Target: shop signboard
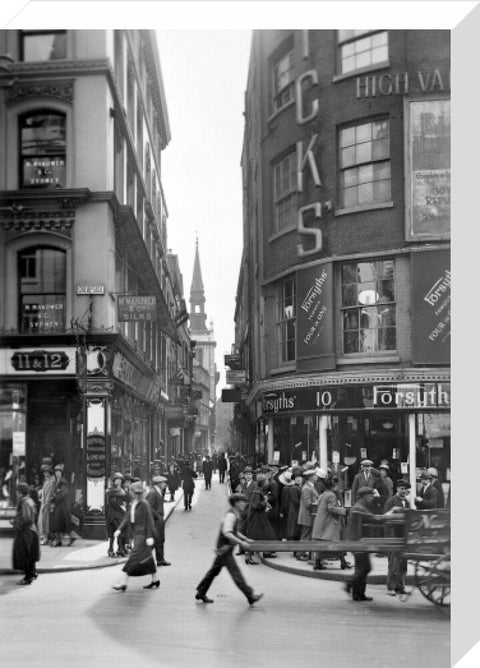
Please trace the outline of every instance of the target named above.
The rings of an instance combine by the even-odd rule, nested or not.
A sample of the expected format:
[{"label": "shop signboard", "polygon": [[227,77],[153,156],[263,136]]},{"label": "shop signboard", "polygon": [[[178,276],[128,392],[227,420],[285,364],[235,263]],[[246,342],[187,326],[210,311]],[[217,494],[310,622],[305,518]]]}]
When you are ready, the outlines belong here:
[{"label": "shop signboard", "polygon": [[92,478],[96,479],[105,477],[106,471],[105,435],[101,434],[88,434],[86,441],[86,470],[88,478]]},{"label": "shop signboard", "polygon": [[246,380],[246,370],[235,371],[231,370],[226,370],[226,382],[228,385],[232,385],[236,386],[240,385],[245,384]]},{"label": "shop signboard", "polygon": [[137,321],[152,322],[157,320],[157,301],[155,296],[139,296],[119,295],[117,298],[117,318],[119,322],[126,322]]},{"label": "shop signboard", "polygon": [[450,364],[451,291],[450,254],[446,249],[439,251],[427,251],[412,253],[411,259],[412,277],[412,301],[413,305],[412,320],[412,358],[414,364]]},{"label": "shop signboard", "polygon": [[307,370],[312,362],[316,369],[335,369],[335,362],[333,332],[333,296],[332,263],[326,263],[297,271],[297,367],[301,370]]},{"label": "shop signboard", "polygon": [[240,354],[233,354],[229,355],[224,355],[224,364],[232,370],[240,371],[243,367],[242,359]]},{"label": "shop signboard", "polygon": [[406,149],[406,240],[416,240],[449,239],[450,235],[450,99],[405,99],[405,117],[407,142]]},{"label": "shop signboard", "polygon": [[36,348],[22,348],[17,350],[5,348],[0,351],[0,376],[5,375],[14,375],[18,376],[33,375],[43,376],[44,375],[74,375],[76,372],[76,347],[49,347],[45,346],[40,349]]}]

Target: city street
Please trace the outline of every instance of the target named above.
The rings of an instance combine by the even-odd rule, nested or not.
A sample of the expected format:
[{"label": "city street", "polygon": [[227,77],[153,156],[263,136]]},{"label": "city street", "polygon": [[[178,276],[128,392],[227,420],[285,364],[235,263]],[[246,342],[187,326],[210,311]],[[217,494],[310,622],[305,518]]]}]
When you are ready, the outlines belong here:
[{"label": "city street", "polygon": [[210,565],[220,519],[227,506],[227,489],[214,474],[212,491],[205,491],[203,480],[198,480],[192,512],[184,512],[181,502],[169,519],[166,530],[166,557],[173,565],[159,569],[161,587],[157,590],[142,590],[149,577],[131,578],[126,593],[111,589],[120,576],[121,566],[73,572],[43,574],[29,587],[17,587],[18,575],[0,575],[1,614],[1,663],[6,668],[25,666],[130,666],[180,668],[193,665],[210,668],[247,665],[271,666],[273,661],[294,667],[313,661],[319,666],[385,668],[417,667],[425,663],[440,668],[450,666],[449,619],[416,591],[405,604],[388,596],[383,585],[369,585],[368,592],[375,599],[368,603],[354,603],[347,597],[340,582],[320,580],[280,572],[262,565],[248,566],[238,557],[241,569],[256,592],[264,592],[265,596],[254,608],[249,606],[226,572],[222,572],[208,592],[215,604],[207,605],[194,601],[196,585]]}]

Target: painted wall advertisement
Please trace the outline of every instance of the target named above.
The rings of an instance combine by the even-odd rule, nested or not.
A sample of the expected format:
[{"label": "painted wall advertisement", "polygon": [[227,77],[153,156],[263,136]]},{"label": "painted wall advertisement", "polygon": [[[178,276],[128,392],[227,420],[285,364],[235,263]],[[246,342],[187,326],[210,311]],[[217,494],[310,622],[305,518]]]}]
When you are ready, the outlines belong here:
[{"label": "painted wall advertisement", "polygon": [[309,360],[314,361],[315,368],[330,369],[335,368],[335,363],[333,333],[333,296],[332,263],[328,263],[297,271],[297,366],[298,370],[309,368]]},{"label": "painted wall advertisement", "polygon": [[448,250],[412,253],[412,261],[413,311],[412,316],[413,362],[417,364],[450,364],[451,290],[450,255]]},{"label": "painted wall advertisement", "polygon": [[406,121],[407,150],[406,161],[406,204],[407,240],[448,239],[450,235],[450,100],[446,99],[410,100],[404,102],[407,106],[405,115]]}]

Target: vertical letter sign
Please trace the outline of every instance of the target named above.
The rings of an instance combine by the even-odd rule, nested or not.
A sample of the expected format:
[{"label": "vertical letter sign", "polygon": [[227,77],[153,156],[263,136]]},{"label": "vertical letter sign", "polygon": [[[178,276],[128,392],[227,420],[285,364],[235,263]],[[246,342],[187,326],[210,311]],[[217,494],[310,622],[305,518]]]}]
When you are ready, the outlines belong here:
[{"label": "vertical letter sign", "polygon": [[310,368],[327,369],[335,368],[335,360],[333,343],[332,272],[332,263],[328,263],[297,271],[297,369],[306,371]]}]

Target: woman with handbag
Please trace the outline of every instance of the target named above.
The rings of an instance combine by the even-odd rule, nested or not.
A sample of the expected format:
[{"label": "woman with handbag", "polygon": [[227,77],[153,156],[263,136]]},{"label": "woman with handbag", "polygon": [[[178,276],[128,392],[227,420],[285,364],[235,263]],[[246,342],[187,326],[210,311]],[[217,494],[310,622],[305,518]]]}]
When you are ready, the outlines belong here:
[{"label": "woman with handbag", "polygon": [[134,545],[133,550],[123,568],[124,576],[123,581],[112,587],[118,591],[126,591],[129,576],[140,576],[148,574],[152,576],[151,583],[142,587],[147,590],[160,587],[156,564],[153,555],[153,551],[155,531],[153,518],[149,503],[144,498],[144,488],[142,483],[138,481],[131,484],[130,489],[133,499],[127,515],[114,533],[114,537],[118,540],[124,526],[129,523],[132,528]]}]

